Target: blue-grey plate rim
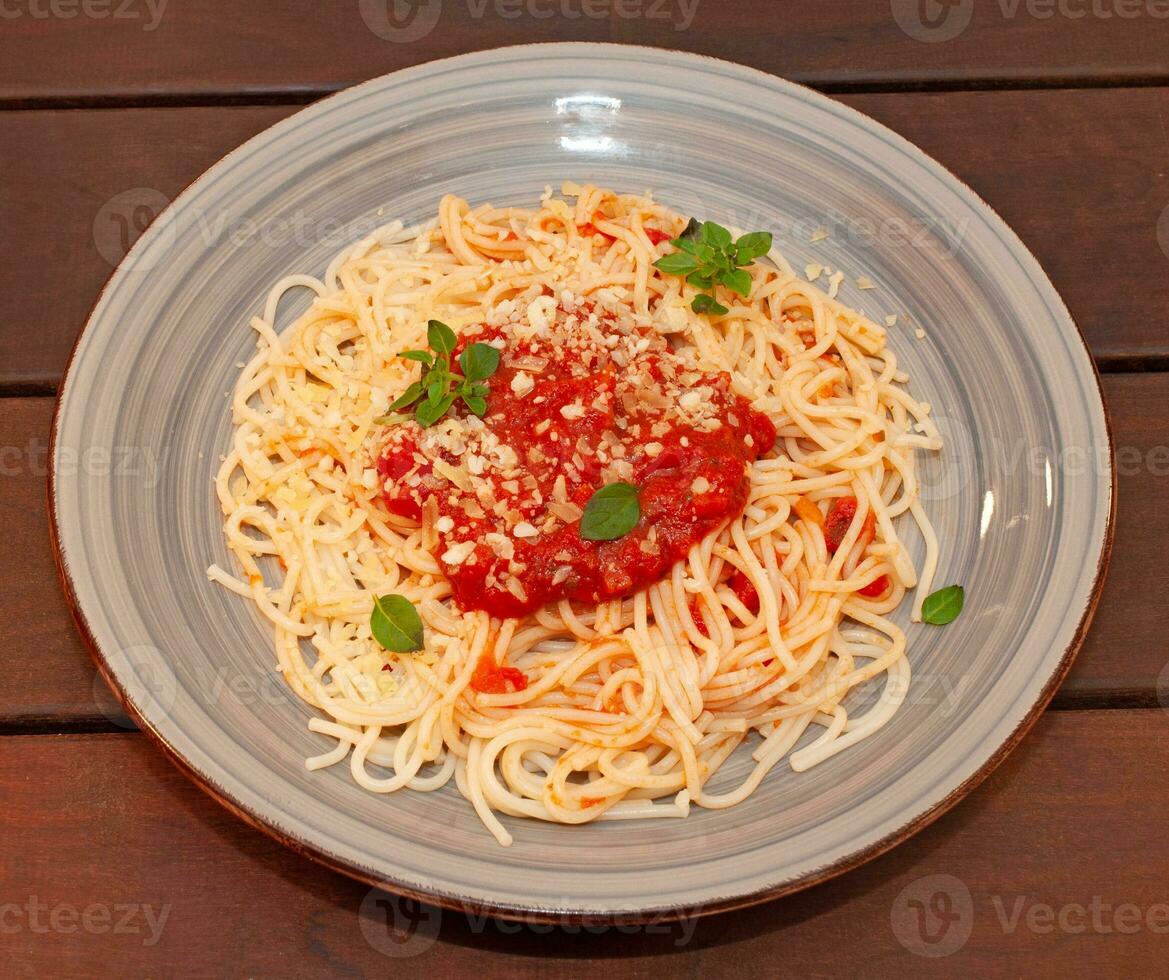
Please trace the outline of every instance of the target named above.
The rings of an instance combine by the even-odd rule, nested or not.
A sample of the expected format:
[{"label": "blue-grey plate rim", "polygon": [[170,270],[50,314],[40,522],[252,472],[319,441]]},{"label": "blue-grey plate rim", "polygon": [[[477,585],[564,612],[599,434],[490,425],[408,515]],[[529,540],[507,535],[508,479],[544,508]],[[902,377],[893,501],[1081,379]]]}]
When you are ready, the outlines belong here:
[{"label": "blue-grey plate rim", "polygon": [[[447,908],[515,920],[553,924],[662,921],[727,912],[772,900],[837,877],[883,854],[937,820],[990,775],[1036,723],[1071,668],[1098,606],[1113,546],[1116,516],[1116,461],[1112,426],[1098,370],[1082,331],[1033,254],[998,213],[953,172],[911,142],[865,114],[801,84],[735,62],[668,48],[597,42],[554,42],[515,45],[438,59],[376,77],[324,97],[259,132],[228,153],[188,185],[155,218],[107,279],[74,343],[58,390],[49,440],[48,507],[50,540],[57,571],[71,614],[99,673],[134,722],[195,785],[239,818],[299,854],[340,873],[407,898]],[[114,672],[82,608],[61,539],[58,490],[61,481],[56,454],[63,412],[75,364],[89,328],[108,293],[167,219],[208,176],[254,145],[311,114],[328,112],[332,103],[383,83],[389,77],[412,76],[509,51],[524,52],[535,49],[627,55],[631,52],[675,56],[678,60],[711,61],[747,77],[754,75],[797,93],[812,103],[849,117],[912,153],[964,194],[970,204],[992,218],[1012,251],[1038,273],[1058,302],[1058,313],[1077,338],[1093,374],[1107,448],[1107,519],[1101,537],[1093,584],[1070,642],[1029,710],[982,764],[946,795],[895,830],[810,873],[771,886],[694,905],[687,903],[625,909],[551,908],[525,904],[489,902],[439,889],[420,888],[388,876],[376,875],[317,844],[280,830],[211,776],[190,763],[140,709]]]}]

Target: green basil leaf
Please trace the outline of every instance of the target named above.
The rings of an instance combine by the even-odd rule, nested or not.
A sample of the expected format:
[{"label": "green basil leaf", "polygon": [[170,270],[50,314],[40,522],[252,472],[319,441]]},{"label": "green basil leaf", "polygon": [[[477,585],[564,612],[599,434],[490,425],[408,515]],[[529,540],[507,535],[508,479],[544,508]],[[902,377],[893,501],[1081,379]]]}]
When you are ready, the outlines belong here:
[{"label": "green basil leaf", "polygon": [[721,250],[726,249],[731,244],[732,238],[731,233],[725,228],[713,222],[707,221],[702,223],[700,230],[700,236],[703,241]]},{"label": "green basil leaf", "polygon": [[469,382],[476,382],[490,377],[497,371],[500,360],[500,351],[486,343],[477,342],[468,346],[459,357],[459,363],[465,379]]},{"label": "green basil leaf", "polygon": [[422,363],[429,366],[433,360],[431,354],[422,350],[408,350],[400,353],[398,356],[405,359]]},{"label": "green basil leaf", "polygon": [[470,385],[469,393],[474,396],[484,398],[489,394],[490,390],[489,386],[485,384],[477,384]]},{"label": "green basil leaf", "polygon": [[683,275],[695,269],[698,263],[693,255],[680,251],[665,255],[654,262],[654,266],[664,273],[672,275]]},{"label": "green basil leaf", "polygon": [[752,282],[750,274],[745,269],[723,270],[719,278],[723,286],[744,297],[748,297],[751,290]]},{"label": "green basil leaf", "polygon": [[414,382],[408,387],[404,393],[389,406],[389,411],[396,411],[400,409],[408,407],[418,400],[423,395],[423,389],[420,382]]},{"label": "green basil leaf", "polygon": [[672,243],[679,247],[677,243],[681,240],[694,240],[698,238],[701,227],[701,224],[695,218],[691,217],[683,231],[680,234]]},{"label": "green basil leaf", "polygon": [[415,416],[417,422],[423,427],[427,427],[435,423],[445,415],[455,400],[453,395],[447,394],[437,402],[425,401],[416,409]]},{"label": "green basil leaf", "polygon": [[487,408],[486,403],[483,397],[464,392],[462,399],[470,411],[481,418],[486,412]]},{"label": "green basil leaf", "polygon": [[716,301],[714,297],[706,294],[698,294],[692,301],[691,307],[694,312],[701,314],[713,313],[719,315],[727,313],[728,309]]},{"label": "green basil leaf", "polygon": [[686,277],[686,282],[700,289],[710,289],[713,285],[713,278],[709,275],[704,275],[700,272],[696,271]]},{"label": "green basil leaf", "polygon": [[956,619],[963,609],[965,596],[963,587],[958,585],[952,585],[936,591],[925,599],[922,606],[922,621],[934,625],[946,625]]},{"label": "green basil leaf", "polygon": [[741,236],[736,243],[736,253],[739,264],[746,264],[755,259],[768,254],[772,248],[773,238],[772,234],[768,232],[753,232]]},{"label": "green basil leaf", "polygon": [[424,649],[423,625],[417,610],[409,600],[399,594],[389,594],[375,599],[373,611],[370,620],[370,627],[374,638],[384,649],[398,653],[416,652]]},{"label": "green basil leaf", "polygon": [[630,532],[640,519],[640,508],[637,488],[629,483],[618,482],[603,486],[595,491],[585,506],[580,523],[580,536],[587,540],[600,541],[615,540]]},{"label": "green basil leaf", "polygon": [[446,324],[434,319],[428,321],[428,344],[436,353],[449,355],[453,350],[457,342],[454,332]]},{"label": "green basil leaf", "polygon": [[427,403],[436,404],[449,392],[450,382],[449,376],[435,373],[428,379],[426,388],[427,394]]},{"label": "green basil leaf", "polygon": [[686,253],[693,255],[697,255],[700,247],[698,242],[693,239],[678,238],[670,241],[670,244],[680,251]]}]

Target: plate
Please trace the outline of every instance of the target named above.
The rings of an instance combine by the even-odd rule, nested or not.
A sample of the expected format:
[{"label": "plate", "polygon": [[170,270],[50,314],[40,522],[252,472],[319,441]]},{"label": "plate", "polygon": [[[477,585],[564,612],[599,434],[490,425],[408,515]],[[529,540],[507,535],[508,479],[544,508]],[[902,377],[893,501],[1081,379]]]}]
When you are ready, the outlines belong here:
[{"label": "plate", "polygon": [[[1041,268],[1008,227],[963,184],[909,143],[871,120],[817,93],[745,67],[683,53],[616,45],[560,44],[507,48],[422,65],[359,85],[293,115],[229,154],[184,192],[141,237],[108,283],[78,343],[60,393],[52,451],[51,508],[63,579],[99,667],[140,725],[197,781],[234,811],[295,848],[360,879],[430,901],[531,918],[691,915],[737,907],[806,886],[870,859],[934,819],[989,772],[1032,724],[1067,670],[1092,615],[1110,543],[1114,491],[1110,439],[1096,374],[1079,332]],[[320,273],[337,249],[389,218],[421,221],[447,192],[498,204],[530,203],[566,178],[654,194],[680,211],[746,229],[770,229],[796,269],[814,262],[847,272],[840,295],[877,318],[897,315],[890,341],[949,442],[941,464],[924,463],[923,494],[943,544],[938,583],[964,583],[968,608],[949,628],[909,627],[913,684],[903,709],[878,735],[804,774],[777,767],[748,801],[730,810],[693,812],[689,819],[563,826],[505,818],[516,843],[501,849],[455,790],[377,796],[358,789],[341,766],[310,774],[303,759],[332,743],[306,730],[308,711],[275,675],[267,629],[251,605],[206,581],[208,563],[230,564],[210,479],[231,436],[227,394],[255,342],[247,325],[273,282],[288,272]],[[742,751],[713,784],[734,783],[750,762]],[[280,308],[283,325],[305,308],[303,296]]]}]

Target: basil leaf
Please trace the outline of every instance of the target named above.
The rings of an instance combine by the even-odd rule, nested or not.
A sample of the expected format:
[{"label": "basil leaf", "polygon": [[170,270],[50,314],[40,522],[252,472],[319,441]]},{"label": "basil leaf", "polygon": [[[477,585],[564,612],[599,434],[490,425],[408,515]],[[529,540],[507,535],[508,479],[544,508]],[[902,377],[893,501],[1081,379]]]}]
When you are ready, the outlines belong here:
[{"label": "basil leaf", "polygon": [[428,321],[428,344],[436,353],[449,355],[453,350],[457,342],[454,332],[446,324],[434,319]]},{"label": "basil leaf", "polygon": [[694,256],[683,251],[666,254],[654,262],[654,266],[666,274],[675,275],[682,275],[695,269],[698,264]]},{"label": "basil leaf", "polygon": [[413,382],[399,398],[389,405],[389,410],[393,411],[410,406],[422,396],[423,390],[422,386],[420,382]]},{"label": "basil leaf", "polygon": [[433,360],[431,354],[422,350],[408,350],[400,353],[398,356],[405,359],[422,363],[429,366]]},{"label": "basil leaf", "polygon": [[595,491],[585,506],[580,523],[580,536],[586,540],[600,541],[615,540],[630,532],[641,518],[637,487],[627,483],[618,482],[603,486]]},{"label": "basil leaf", "polygon": [[946,625],[956,619],[963,609],[965,596],[963,587],[958,585],[952,585],[936,591],[925,599],[922,606],[922,621],[934,625]]},{"label": "basil leaf", "polygon": [[500,360],[500,353],[497,349],[486,343],[477,342],[468,346],[459,357],[459,363],[466,382],[476,382],[490,377],[497,371]]},{"label": "basil leaf", "polygon": [[671,242],[677,247],[680,240],[693,240],[698,238],[701,226],[697,219],[691,217],[686,226],[677,238]]},{"label": "basil leaf", "polygon": [[744,269],[726,270],[718,277],[723,286],[744,297],[748,297],[751,290],[752,282],[750,274]]},{"label": "basil leaf", "polygon": [[768,254],[772,248],[773,238],[772,234],[768,232],[753,232],[741,236],[736,243],[736,250],[737,260],[740,265],[746,264],[754,259]]},{"label": "basil leaf", "polygon": [[707,221],[702,223],[700,230],[700,236],[702,240],[722,250],[731,244],[732,238],[730,232],[725,228],[713,222]]},{"label": "basil leaf", "polygon": [[709,275],[705,275],[697,271],[690,274],[686,277],[686,282],[700,289],[707,289],[711,288],[713,284],[713,278]]},{"label": "basil leaf", "polygon": [[469,393],[474,396],[484,398],[489,394],[490,390],[489,386],[485,384],[474,384],[470,386]]},{"label": "basil leaf", "polygon": [[468,393],[464,393],[461,398],[470,411],[481,418],[486,412],[487,408],[484,398],[480,396]]},{"label": "basil leaf", "polygon": [[426,400],[416,409],[415,416],[417,423],[423,427],[427,427],[435,423],[445,415],[453,403],[455,397],[449,393],[436,402]]},{"label": "basil leaf", "polygon": [[714,297],[706,294],[699,294],[693,300],[691,306],[693,311],[700,314],[713,313],[719,315],[726,314],[729,309],[717,302]]},{"label": "basil leaf", "polygon": [[427,400],[429,403],[436,404],[449,392],[450,380],[449,376],[444,373],[433,372],[428,378],[426,384]]},{"label": "basil leaf", "polygon": [[410,601],[398,594],[389,594],[375,599],[373,611],[370,620],[370,627],[374,638],[382,648],[393,652],[406,653],[419,651],[424,648],[423,625],[418,612]]}]

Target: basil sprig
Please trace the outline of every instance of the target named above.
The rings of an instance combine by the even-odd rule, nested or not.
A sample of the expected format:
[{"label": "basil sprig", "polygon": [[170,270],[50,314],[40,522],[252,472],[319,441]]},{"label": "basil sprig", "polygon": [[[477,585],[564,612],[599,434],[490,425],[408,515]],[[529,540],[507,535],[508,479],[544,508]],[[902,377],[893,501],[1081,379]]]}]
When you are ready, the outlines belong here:
[{"label": "basil sprig", "polygon": [[771,251],[772,235],[768,232],[746,233],[735,242],[727,229],[713,222],[700,222],[691,218],[685,230],[669,243],[679,250],[661,257],[654,264],[661,272],[684,277],[686,282],[703,291],[694,297],[690,307],[697,313],[725,314],[729,310],[716,300],[715,289],[718,284],[739,296],[748,297],[751,289],[751,277],[744,267]]},{"label": "basil sprig", "polygon": [[424,648],[423,625],[417,610],[409,600],[399,594],[389,594],[376,598],[370,620],[370,626],[374,639],[385,649],[392,652],[405,653],[420,651]]},{"label": "basil sprig", "polygon": [[934,625],[945,625],[951,623],[961,612],[963,608],[965,595],[963,587],[959,585],[952,585],[936,591],[930,595],[923,601],[922,610],[922,618],[923,622]]},{"label": "basil sprig", "polygon": [[629,483],[617,482],[602,487],[595,491],[585,506],[580,523],[580,536],[586,540],[599,541],[615,540],[630,532],[640,519],[640,508],[637,488]]},{"label": "basil sprig", "polygon": [[422,367],[420,379],[411,384],[402,395],[389,406],[390,413],[377,420],[380,424],[394,424],[409,418],[409,413],[403,414],[399,410],[413,408],[414,419],[423,427],[428,427],[443,417],[458,398],[471,412],[480,417],[486,413],[486,398],[490,389],[484,382],[498,370],[501,353],[489,344],[478,342],[468,345],[458,358],[461,375],[451,372],[450,356],[457,343],[456,335],[446,324],[433,319],[428,322],[428,344],[432,351],[408,350],[399,354],[402,358],[420,363]]}]

